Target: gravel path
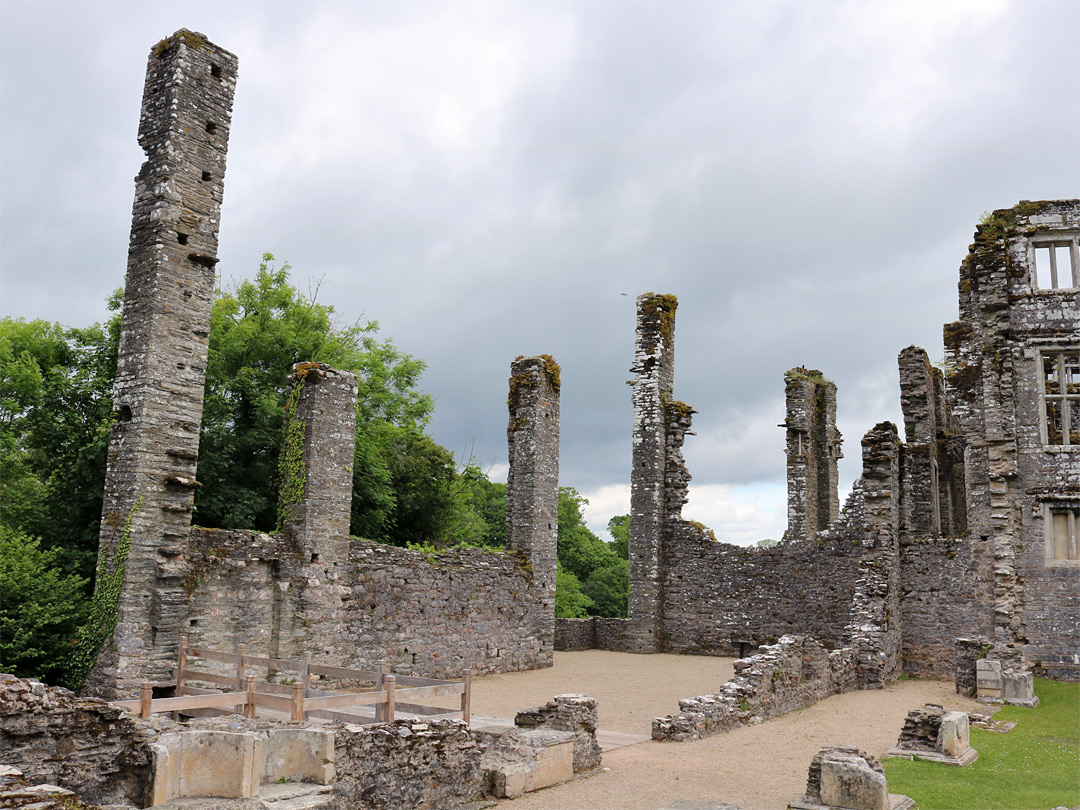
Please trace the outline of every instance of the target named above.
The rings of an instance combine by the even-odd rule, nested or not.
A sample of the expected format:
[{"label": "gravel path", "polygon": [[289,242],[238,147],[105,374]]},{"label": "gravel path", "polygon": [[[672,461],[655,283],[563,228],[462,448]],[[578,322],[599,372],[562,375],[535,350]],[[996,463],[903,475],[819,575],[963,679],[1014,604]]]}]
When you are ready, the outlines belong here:
[{"label": "gravel path", "polygon": [[[967,711],[980,707],[975,701],[957,696],[951,682],[913,680],[894,684],[885,689],[834,696],[811,707],[768,722],[689,743],[645,742],[604,753],[605,772],[498,804],[500,808],[524,810],[656,810],[681,799],[733,803],[745,810],[780,810],[803,793],[810,759],[824,744],[853,743],[876,756],[895,744],[908,711],[929,702]],[[649,735],[652,717],[677,712],[678,699],[713,692],[733,674],[731,659],[698,656],[638,655],[600,651],[555,653],[553,668],[483,677],[474,681],[472,711],[476,714],[511,717],[520,709],[545,703],[558,693],[581,692],[599,700],[600,728]]]}]

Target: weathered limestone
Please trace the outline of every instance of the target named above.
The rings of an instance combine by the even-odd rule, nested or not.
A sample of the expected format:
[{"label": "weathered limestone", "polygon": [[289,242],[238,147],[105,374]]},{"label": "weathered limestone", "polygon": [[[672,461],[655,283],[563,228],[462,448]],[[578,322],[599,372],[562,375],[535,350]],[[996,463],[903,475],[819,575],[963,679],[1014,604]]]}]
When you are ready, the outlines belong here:
[{"label": "weathered limestone", "polygon": [[982,703],[1006,703],[1033,708],[1041,702],[1034,692],[1033,673],[1019,661],[1011,661],[988,657],[976,661],[977,687],[976,699]]},{"label": "weathered limestone", "polygon": [[823,747],[813,758],[809,770],[806,793],[802,800],[788,804],[788,810],[906,810],[914,807],[914,802],[906,796],[888,793],[884,771],[875,759],[853,745]]},{"label": "weathered limestone", "polygon": [[909,711],[897,745],[887,751],[883,757],[929,760],[960,767],[968,765],[976,761],[978,757],[977,752],[970,745],[970,731],[968,714],[958,711],[945,711],[940,705],[926,704],[923,708]]},{"label": "weathered limestone", "polygon": [[158,737],[155,729],[145,721],[130,717],[121,710],[95,698],[78,698],[68,690],[0,673],[0,749],[4,763],[19,768],[31,783],[47,782],[77,792],[81,799],[98,804],[131,804],[141,807],[150,804],[152,780],[152,747]]},{"label": "weathered limestone", "polygon": [[671,400],[674,380],[674,332],[677,301],[674,296],[647,293],[637,298],[637,322],[635,356],[631,370],[636,376],[631,382],[634,422],[631,485],[631,516],[629,546],[630,587],[626,649],[632,652],[657,652],[661,649],[660,626],[662,618],[661,565],[666,502],[665,483],[668,444],[665,405]]},{"label": "weathered limestone", "polygon": [[788,506],[788,526],[784,540],[808,538],[829,527],[839,515],[838,476],[838,459],[843,457],[841,450],[842,438],[836,426],[836,385],[822,376],[820,371],[797,367],[785,373],[786,418],[783,426],[786,430]]},{"label": "weathered limestone", "polygon": [[573,734],[573,770],[574,774],[587,773],[601,766],[602,751],[596,739],[598,723],[598,710],[596,700],[581,694],[564,694],[555,696],[554,700],[540,707],[519,711],[515,718],[515,727],[527,729],[538,729],[543,728]]},{"label": "weathered limestone", "polygon": [[574,736],[571,732],[557,731],[545,727],[531,730],[511,729],[501,734],[480,762],[487,775],[489,790],[497,798],[515,798],[532,791],[569,781],[574,775]]},{"label": "weathered limestone", "polygon": [[87,685],[89,692],[110,696],[134,694],[139,681],[166,682],[186,609],[181,570],[192,508],[217,249],[217,239],[237,58],[200,35],[183,29],[154,46],[148,61],[138,140],[148,156],[137,178],[117,370],[113,393],[116,418],[110,439],[99,556],[111,573],[129,545],[112,642],[104,645]]},{"label": "weathered limestone", "polygon": [[507,432],[510,469],[507,480],[507,501],[506,514],[508,547],[524,555],[533,571],[531,591],[538,604],[535,619],[535,634],[540,643],[541,653],[536,666],[550,665],[553,659],[555,636],[554,604],[556,583],[559,461],[559,418],[560,369],[550,356],[518,357],[513,363],[508,404],[510,418]]}]

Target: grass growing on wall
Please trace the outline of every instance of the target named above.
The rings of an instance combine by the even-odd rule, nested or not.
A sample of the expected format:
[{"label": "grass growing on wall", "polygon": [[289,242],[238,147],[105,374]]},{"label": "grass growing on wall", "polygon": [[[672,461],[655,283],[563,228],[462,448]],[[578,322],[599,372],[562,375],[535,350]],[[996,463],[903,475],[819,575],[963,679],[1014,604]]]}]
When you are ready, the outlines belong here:
[{"label": "grass growing on wall", "polygon": [[994,715],[995,721],[1017,721],[1016,729],[1005,734],[972,728],[971,743],[978,753],[978,761],[964,769],[929,762],[891,759],[883,761],[890,792],[905,794],[913,798],[920,810],[1045,810],[1057,806],[1080,807],[1080,683],[1063,683],[1037,679],[1036,690],[1041,702],[1035,710],[1007,705]]}]

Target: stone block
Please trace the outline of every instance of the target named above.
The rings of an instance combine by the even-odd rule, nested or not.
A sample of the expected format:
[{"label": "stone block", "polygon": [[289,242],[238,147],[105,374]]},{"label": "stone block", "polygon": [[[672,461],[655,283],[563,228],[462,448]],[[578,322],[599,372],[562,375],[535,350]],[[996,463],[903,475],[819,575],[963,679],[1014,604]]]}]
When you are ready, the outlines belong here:
[{"label": "stone block", "polygon": [[951,711],[945,713],[941,721],[937,747],[943,754],[953,757],[961,757],[970,747],[970,733],[968,716],[965,712]]},{"label": "stone block", "polygon": [[492,794],[498,798],[518,798],[525,793],[526,774],[527,766],[523,763],[511,763],[503,766],[492,773]]},{"label": "stone block", "polygon": [[571,780],[574,774],[573,767],[574,744],[572,735],[567,739],[564,732],[528,732],[538,735],[536,757],[532,767],[527,769],[525,777],[525,791],[529,792]]},{"label": "stone block", "polygon": [[1003,683],[1001,662],[996,660],[982,659],[976,662],[976,678],[978,698],[1001,699],[1003,690]]},{"label": "stone block", "polygon": [[258,780],[254,769],[255,751],[255,735],[241,733],[203,730],[198,730],[181,733],[180,797],[250,798],[258,794]]},{"label": "stone block", "polygon": [[541,728],[528,731],[512,729],[502,734],[482,761],[482,766],[488,773],[489,784],[496,796],[510,797],[568,781],[574,777],[574,747],[575,735],[571,732]]},{"label": "stone block", "polygon": [[334,733],[330,730],[310,728],[277,728],[268,731],[261,735],[256,766],[260,782],[265,783],[277,782],[283,779],[288,782],[311,782],[324,785],[332,783],[334,776]]},{"label": "stone block", "polygon": [[1002,679],[1003,683],[1001,697],[1005,702],[1023,706],[1032,707],[1039,705],[1039,698],[1035,696],[1033,674],[1030,670],[1010,670],[1003,672]]},{"label": "stone block", "polygon": [[889,810],[889,796],[885,777],[871,768],[862,757],[842,754],[829,754],[822,760],[821,781],[821,802],[826,805],[853,810]]},{"label": "stone block", "polygon": [[180,734],[165,734],[160,737],[158,741],[150,745],[152,758],[151,806],[167,803],[180,795]]}]

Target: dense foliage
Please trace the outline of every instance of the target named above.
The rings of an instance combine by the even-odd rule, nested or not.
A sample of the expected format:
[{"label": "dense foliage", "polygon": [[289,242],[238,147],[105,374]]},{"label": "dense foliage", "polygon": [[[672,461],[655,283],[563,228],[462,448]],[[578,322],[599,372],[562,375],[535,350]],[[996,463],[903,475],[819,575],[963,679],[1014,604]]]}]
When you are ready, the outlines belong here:
[{"label": "dense foliage", "polygon": [[[612,543],[606,543],[589,530],[584,520],[583,509],[589,502],[572,487],[560,487],[558,507],[558,547],[559,575],[557,581],[556,616],[562,618],[576,618],[586,615],[613,617],[626,617],[629,588],[627,543],[619,543],[623,517],[611,518],[609,531],[614,523],[617,527],[612,533],[616,540]],[[626,538],[628,541],[628,516],[626,516]],[[564,592],[560,599],[559,589]]]}]

